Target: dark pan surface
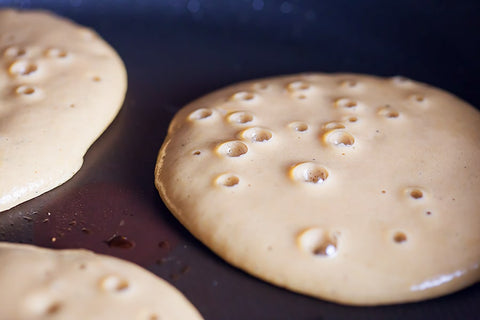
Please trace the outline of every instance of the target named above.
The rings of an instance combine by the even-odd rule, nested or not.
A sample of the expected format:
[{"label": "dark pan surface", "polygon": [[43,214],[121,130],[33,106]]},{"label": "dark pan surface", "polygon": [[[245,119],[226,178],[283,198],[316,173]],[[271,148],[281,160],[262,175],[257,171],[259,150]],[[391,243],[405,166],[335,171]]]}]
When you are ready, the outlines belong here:
[{"label": "dark pan surface", "polygon": [[[60,187],[0,215],[0,240],[30,243],[53,248],[84,248],[130,260],[149,269],[181,290],[208,320],[275,319],[323,320],[334,319],[480,319],[480,284],[448,296],[419,303],[366,308],[341,306],[289,292],[256,279],[226,264],[195,239],[176,221],[163,204],[153,185],[153,171],[158,150],[165,136],[169,121],[182,105],[210,91],[240,80],[305,71],[337,72],[346,71],[390,76],[399,74],[435,85],[454,93],[476,106],[480,106],[480,91],[478,87],[480,43],[480,1],[419,1],[292,1],[242,0],[235,1],[171,0],[152,1],[84,0],[56,1],[0,0],[2,6],[49,9],[95,29],[115,47],[124,60],[129,74],[129,89],[123,109],[114,122],[87,153],[83,167],[75,177]],[[129,240],[110,248],[106,241],[116,235],[125,237]]]}]

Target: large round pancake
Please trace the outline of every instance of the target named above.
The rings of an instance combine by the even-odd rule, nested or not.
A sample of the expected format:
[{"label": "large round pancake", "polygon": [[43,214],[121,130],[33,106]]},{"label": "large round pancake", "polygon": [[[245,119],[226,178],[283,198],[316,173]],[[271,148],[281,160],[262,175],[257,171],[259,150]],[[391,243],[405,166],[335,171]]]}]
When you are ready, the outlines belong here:
[{"label": "large round pancake", "polygon": [[444,91],[401,77],[387,78],[350,74],[301,74],[250,81],[230,86],[203,97],[182,108],[173,119],[159,154],[155,174],[155,183],[164,202],[181,223],[199,239],[225,260],[251,274],[277,285],[302,293],[345,304],[370,305],[415,301],[443,295],[465,287],[480,279],[480,246],[480,113],[462,100]]},{"label": "large round pancake", "polygon": [[108,256],[100,255],[84,250],[55,250],[20,244],[0,243],[0,288],[0,299],[2,303],[0,319],[24,320],[48,319],[115,320],[125,319],[132,320],[199,320],[203,318],[181,293],[165,281],[132,263]]},{"label": "large round pancake", "polygon": [[123,63],[115,51],[93,31],[75,24],[70,21],[43,11],[26,11],[0,10],[0,212],[41,194],[63,183],[74,175],[81,167],[84,155],[89,147],[111,122],[121,107],[126,89],[126,73]]}]

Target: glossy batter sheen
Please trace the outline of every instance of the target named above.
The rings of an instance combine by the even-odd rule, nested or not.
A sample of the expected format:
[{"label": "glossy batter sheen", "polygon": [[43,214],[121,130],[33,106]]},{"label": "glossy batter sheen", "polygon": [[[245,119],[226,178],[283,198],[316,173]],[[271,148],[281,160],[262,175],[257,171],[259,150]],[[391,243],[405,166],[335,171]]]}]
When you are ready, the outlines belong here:
[{"label": "glossy batter sheen", "polygon": [[126,89],[126,73],[123,63],[114,50],[93,31],[46,12],[34,11],[21,12],[12,10],[0,10],[0,212],[41,194],[61,184],[73,176],[82,165],[83,156],[89,147],[115,117],[123,101]]},{"label": "glossy batter sheen", "polygon": [[388,78],[349,74],[301,74],[290,76],[257,80],[230,86],[199,99],[180,110],[173,120],[159,154],[155,175],[155,182],[161,196],[174,215],[199,239],[228,262],[262,279],[294,291],[345,304],[364,305],[390,304],[426,299],[450,293],[475,283],[480,277],[480,175],[480,113],[465,102],[444,91],[400,77]]},{"label": "glossy batter sheen", "polygon": [[0,311],[0,319],[31,320],[51,319],[90,320],[118,320],[122,319],[137,320],[202,320],[201,315],[180,292],[163,280],[132,263],[115,258],[96,254],[85,250],[53,250],[27,245],[0,243],[0,288],[0,300],[2,304]]}]

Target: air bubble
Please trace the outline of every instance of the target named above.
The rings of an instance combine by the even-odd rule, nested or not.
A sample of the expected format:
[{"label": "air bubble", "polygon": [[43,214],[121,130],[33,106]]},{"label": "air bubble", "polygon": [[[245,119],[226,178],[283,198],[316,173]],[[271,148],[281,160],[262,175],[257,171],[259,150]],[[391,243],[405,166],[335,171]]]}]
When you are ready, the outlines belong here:
[{"label": "air bubble", "polygon": [[67,51],[66,51],[62,49],[54,48],[50,48],[46,50],[45,51],[44,55],[50,58],[66,58],[68,55]]},{"label": "air bubble", "polygon": [[405,233],[398,231],[400,232],[396,232],[393,237],[394,242],[399,243],[403,243],[407,241],[407,237]]},{"label": "air bubble", "polygon": [[100,280],[100,284],[101,288],[106,291],[113,292],[123,292],[129,289],[130,285],[128,281],[117,276],[113,275],[109,275]]},{"label": "air bubble", "polygon": [[232,123],[243,124],[245,124],[253,121],[254,118],[252,114],[247,112],[239,111],[237,112],[232,113],[228,116],[227,120]]},{"label": "air bubble", "polygon": [[396,111],[391,111],[387,113],[386,116],[386,117],[391,118],[397,118],[399,117],[399,113]]},{"label": "air bubble", "polygon": [[425,97],[421,95],[417,94],[416,94],[412,96],[412,99],[416,102],[421,103],[425,101]]},{"label": "air bubble", "polygon": [[305,122],[296,121],[289,124],[288,125],[290,128],[298,132],[305,132],[307,131],[309,127],[308,126]]},{"label": "air bubble", "polygon": [[353,88],[357,86],[357,81],[353,80],[345,80],[343,81],[339,84],[343,87],[349,88]]},{"label": "air bubble", "polygon": [[7,48],[4,52],[4,56],[6,57],[15,58],[22,57],[26,55],[26,51],[24,48],[20,48],[15,46],[14,46]]},{"label": "air bubble", "polygon": [[297,242],[300,248],[306,252],[314,256],[321,257],[332,257],[336,255],[338,250],[338,238],[340,234],[339,232],[328,233],[323,230],[319,228],[310,228],[300,233],[300,234],[297,238]]},{"label": "air bubble", "polygon": [[287,89],[290,91],[305,91],[310,89],[311,88],[310,84],[299,80],[300,81],[295,81],[290,83],[287,85]]},{"label": "air bubble", "polygon": [[330,121],[332,122],[328,122],[323,125],[323,128],[328,131],[339,129],[344,129],[345,127],[342,123],[334,121]]},{"label": "air bubble", "polygon": [[209,118],[213,114],[212,110],[205,108],[201,108],[194,111],[189,115],[189,119],[192,120],[201,120]]},{"label": "air bubble", "polygon": [[423,192],[421,190],[417,189],[414,189],[410,191],[410,197],[412,197],[414,199],[419,199],[423,198]]},{"label": "air bubble", "polygon": [[17,94],[22,95],[31,95],[35,93],[36,91],[37,90],[33,87],[25,85],[22,85],[18,87],[17,88],[15,91]]},{"label": "air bubble", "polygon": [[247,145],[242,142],[238,141],[229,141],[219,145],[217,149],[220,154],[225,156],[232,157],[238,157],[243,155],[247,153],[248,149]]},{"label": "air bubble", "polygon": [[147,310],[142,310],[137,316],[135,319],[138,320],[159,320],[161,319],[160,316],[155,313],[153,313]]},{"label": "air bubble", "polygon": [[269,130],[261,128],[256,127],[254,128],[250,128],[242,132],[242,136],[243,138],[251,140],[253,142],[264,142],[268,141],[272,138],[272,134]]},{"label": "air bubble", "polygon": [[36,64],[27,62],[27,61],[26,61],[21,60],[13,62],[9,68],[9,72],[11,75],[18,76],[28,76],[34,73],[38,70],[38,66]]},{"label": "air bubble", "polygon": [[335,146],[344,147],[348,147],[352,146],[355,142],[355,138],[349,133],[345,131],[339,130],[334,130],[336,131],[331,131],[326,133],[324,136],[324,141],[325,141]]},{"label": "air bubble", "polygon": [[227,187],[232,187],[238,185],[240,181],[240,179],[235,175],[227,173],[228,174],[223,174],[219,176],[216,180],[216,183],[219,185]]},{"label": "air bubble", "polygon": [[303,162],[305,163],[300,163],[296,165],[291,169],[290,174],[295,181],[312,184],[320,184],[324,182],[329,176],[327,169],[315,163],[309,162]]},{"label": "air bubble", "polygon": [[423,189],[423,188],[416,186],[411,186],[413,187],[408,187],[403,190],[405,196],[415,201],[417,201],[423,199],[426,195],[424,190]]},{"label": "air bubble", "polygon": [[340,98],[335,101],[335,105],[336,107],[349,108],[353,108],[358,106],[358,104],[356,101],[346,98]]},{"label": "air bubble", "polygon": [[61,303],[57,302],[53,302],[55,303],[50,304],[46,309],[45,313],[50,316],[51,315],[57,314],[60,311],[61,307]]},{"label": "air bubble", "polygon": [[400,114],[399,113],[399,112],[391,108],[390,105],[386,105],[378,109],[378,114],[387,118],[398,118]]},{"label": "air bubble", "polygon": [[236,93],[231,96],[231,100],[238,101],[243,101],[248,102],[253,100],[256,96],[254,93],[245,91],[241,91]]},{"label": "air bubble", "polygon": [[264,83],[260,82],[261,83],[255,83],[253,86],[254,89],[259,90],[264,90],[268,89],[269,86],[268,83]]}]

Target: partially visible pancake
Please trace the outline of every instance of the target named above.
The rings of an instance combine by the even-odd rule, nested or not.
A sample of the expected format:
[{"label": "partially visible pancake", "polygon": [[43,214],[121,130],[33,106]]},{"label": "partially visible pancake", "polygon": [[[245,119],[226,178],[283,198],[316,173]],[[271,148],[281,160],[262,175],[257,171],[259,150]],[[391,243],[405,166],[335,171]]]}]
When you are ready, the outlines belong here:
[{"label": "partially visible pancake", "polygon": [[43,11],[26,11],[0,10],[0,212],[52,189],[70,179],[81,167],[84,155],[89,147],[111,122],[121,107],[126,89],[126,73],[123,63],[115,51],[92,30],[82,27],[68,20]]},{"label": "partially visible pancake", "polygon": [[228,262],[262,279],[287,289],[343,304],[372,305],[417,301],[442,295],[461,289],[480,279],[480,113],[462,100],[442,90],[401,77],[387,78],[350,74],[300,74],[245,82],[227,87],[194,101],[179,111],[173,120],[159,154],[155,174],[156,185],[163,200],[179,221],[199,239]]},{"label": "partially visible pancake", "polygon": [[163,280],[134,264],[129,262],[83,250],[55,250],[20,244],[0,243],[0,298],[2,302],[0,310],[0,319],[23,320],[57,319],[82,320],[128,320],[202,320],[200,314],[180,292]]}]

